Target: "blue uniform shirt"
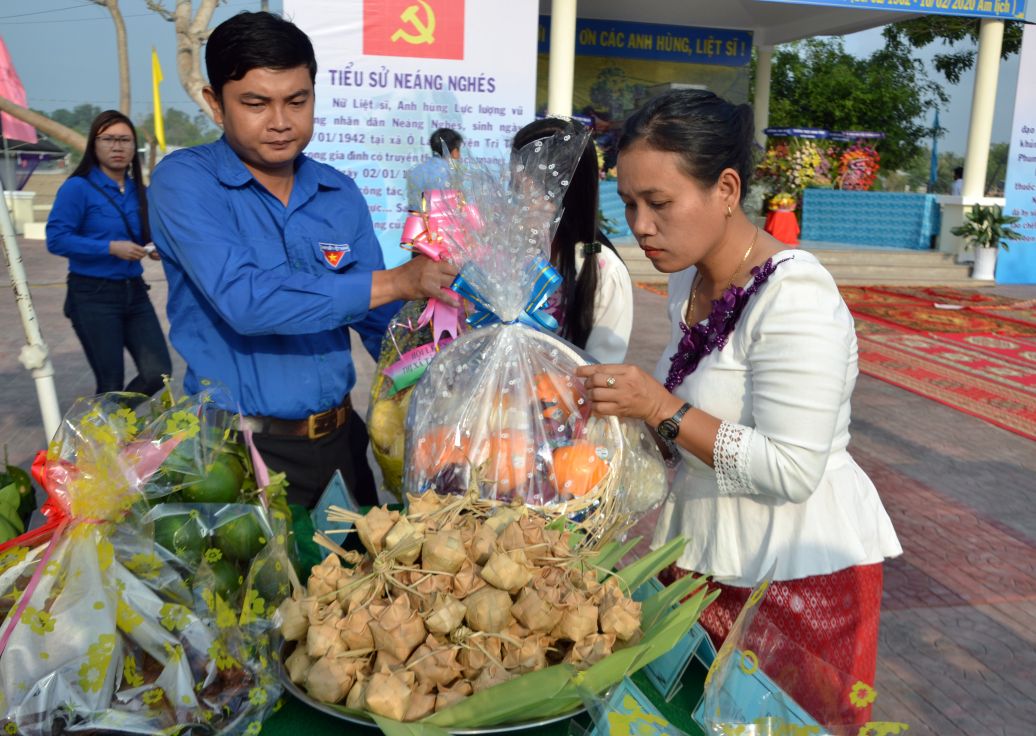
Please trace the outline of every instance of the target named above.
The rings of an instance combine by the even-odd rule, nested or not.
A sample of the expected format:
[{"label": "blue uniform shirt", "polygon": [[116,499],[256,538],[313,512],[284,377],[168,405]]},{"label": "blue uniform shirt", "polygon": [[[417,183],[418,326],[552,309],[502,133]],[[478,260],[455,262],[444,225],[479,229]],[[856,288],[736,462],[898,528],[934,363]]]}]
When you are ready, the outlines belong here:
[{"label": "blue uniform shirt", "polygon": [[[139,243],[141,226],[136,186],[132,179],[126,177],[124,190],[121,194],[117,183],[96,167],[87,174],[87,178],[109,195],[110,201],[82,177],[72,176],[59,189],[46,225],[47,247],[51,253],[69,258],[69,271],[84,276],[111,279],[126,279],[139,276],[144,272],[140,262],[124,260],[109,254],[109,243],[114,240],[127,240]],[[128,233],[120,209],[133,229],[133,233]]]},{"label": "blue uniform shirt", "polygon": [[385,268],[382,253],[376,240],[366,202],[352,179],[301,154],[295,163],[295,179],[287,207],[257,182],[223,138],[213,143],[173,152],[156,167],[148,194],[154,239],[162,256],[169,289],[167,306],[171,341],[187,362],[185,389],[197,392],[206,378],[227,386],[238,405],[223,407],[246,414],[296,419],[336,406],[352,388],[356,380],[347,325],[357,329],[371,355],[377,355],[383,335],[400,304],[391,303],[370,311],[371,272]]}]

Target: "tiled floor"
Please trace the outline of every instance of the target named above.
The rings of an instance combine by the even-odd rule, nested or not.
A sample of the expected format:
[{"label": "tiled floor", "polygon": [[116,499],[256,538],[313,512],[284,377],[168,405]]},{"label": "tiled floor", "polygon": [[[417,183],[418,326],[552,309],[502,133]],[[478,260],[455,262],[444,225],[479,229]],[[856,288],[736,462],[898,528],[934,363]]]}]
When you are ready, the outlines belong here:
[{"label": "tiled floor", "polygon": [[[1036,731],[1036,572],[1036,444],[976,419],[879,381],[861,375],[853,402],[853,454],[876,484],[899,532],[905,555],[887,564],[875,716],[908,724],[908,735],[1028,736]],[[51,351],[62,409],[93,389],[93,380],[67,320],[62,315],[65,260],[48,255],[40,241],[24,241],[21,245],[42,330]],[[32,378],[16,360],[24,339],[13,298],[7,290],[0,303],[0,441],[12,461],[25,466],[44,441]],[[636,289],[636,323],[629,359],[650,370],[666,341],[667,328],[663,297]],[[159,263],[147,264],[152,297],[164,322],[165,284]],[[369,385],[372,362],[365,354],[357,360],[361,388]],[[1014,287],[1003,291],[1019,298],[1036,298],[1036,287]],[[363,410],[367,397],[358,389],[353,400]],[[174,355],[176,378],[182,378],[183,362]]]}]

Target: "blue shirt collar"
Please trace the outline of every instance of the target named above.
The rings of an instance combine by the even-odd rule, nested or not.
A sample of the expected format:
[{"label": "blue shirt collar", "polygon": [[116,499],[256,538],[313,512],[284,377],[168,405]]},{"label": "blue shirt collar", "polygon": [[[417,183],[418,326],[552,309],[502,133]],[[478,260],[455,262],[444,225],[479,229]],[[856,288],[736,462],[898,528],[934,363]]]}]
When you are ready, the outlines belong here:
[{"label": "blue shirt collar", "polygon": [[[217,157],[216,175],[220,182],[227,186],[234,187],[244,186],[255,178],[227,142],[224,135],[214,145]],[[295,185],[303,192],[309,192],[317,188],[332,189],[341,189],[341,183],[333,170],[318,165],[306,156],[300,153],[295,162]]]},{"label": "blue shirt collar", "polygon": [[[106,174],[103,171],[99,166],[93,166],[87,174],[87,177],[97,184],[104,188],[109,188],[119,193],[119,187],[118,183]],[[125,178],[125,192],[131,192],[135,187],[135,183],[131,177],[127,175]]]}]

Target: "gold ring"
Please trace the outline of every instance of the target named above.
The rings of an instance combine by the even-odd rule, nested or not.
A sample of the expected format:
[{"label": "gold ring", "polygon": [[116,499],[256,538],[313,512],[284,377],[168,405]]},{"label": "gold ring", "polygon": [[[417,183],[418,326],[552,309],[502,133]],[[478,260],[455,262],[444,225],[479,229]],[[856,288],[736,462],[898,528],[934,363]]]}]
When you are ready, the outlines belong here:
[{"label": "gold ring", "polygon": [[607,380],[606,379],[606,384],[608,387],[612,387],[616,384],[616,380],[614,376],[609,376]]}]

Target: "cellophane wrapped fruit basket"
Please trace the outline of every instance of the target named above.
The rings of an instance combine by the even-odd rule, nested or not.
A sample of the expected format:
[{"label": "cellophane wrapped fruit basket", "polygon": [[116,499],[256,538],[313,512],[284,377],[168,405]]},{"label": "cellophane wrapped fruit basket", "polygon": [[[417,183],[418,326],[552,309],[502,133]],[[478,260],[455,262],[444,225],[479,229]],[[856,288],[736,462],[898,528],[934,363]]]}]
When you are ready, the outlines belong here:
[{"label": "cellophane wrapped fruit basket", "polygon": [[68,413],[47,452],[39,457],[33,471],[47,492],[46,523],[0,548],[0,707],[6,732],[32,735],[76,731],[100,733],[255,733],[283,688],[270,667],[273,616],[294,575],[286,550],[288,520],[282,478],[257,488],[251,458],[235,432],[235,417],[214,409],[210,392],[175,400],[166,392],[164,401],[123,394],[108,394],[78,402]]},{"label": "cellophane wrapped fruit basket", "polygon": [[600,544],[619,535],[640,516],[661,501],[667,489],[663,457],[641,422],[594,417],[586,391],[574,371],[593,359],[552,332],[558,325],[543,308],[561,280],[547,258],[569,179],[589,138],[566,132],[528,144],[493,172],[478,164],[455,166],[450,188],[460,193],[447,236],[457,238],[450,248],[463,266],[453,288],[475,305],[468,322],[474,327],[436,355],[410,397],[406,426],[404,487],[409,493],[435,492],[462,494],[474,489],[481,498],[506,503],[519,501],[552,516],[582,525],[586,544]]}]

